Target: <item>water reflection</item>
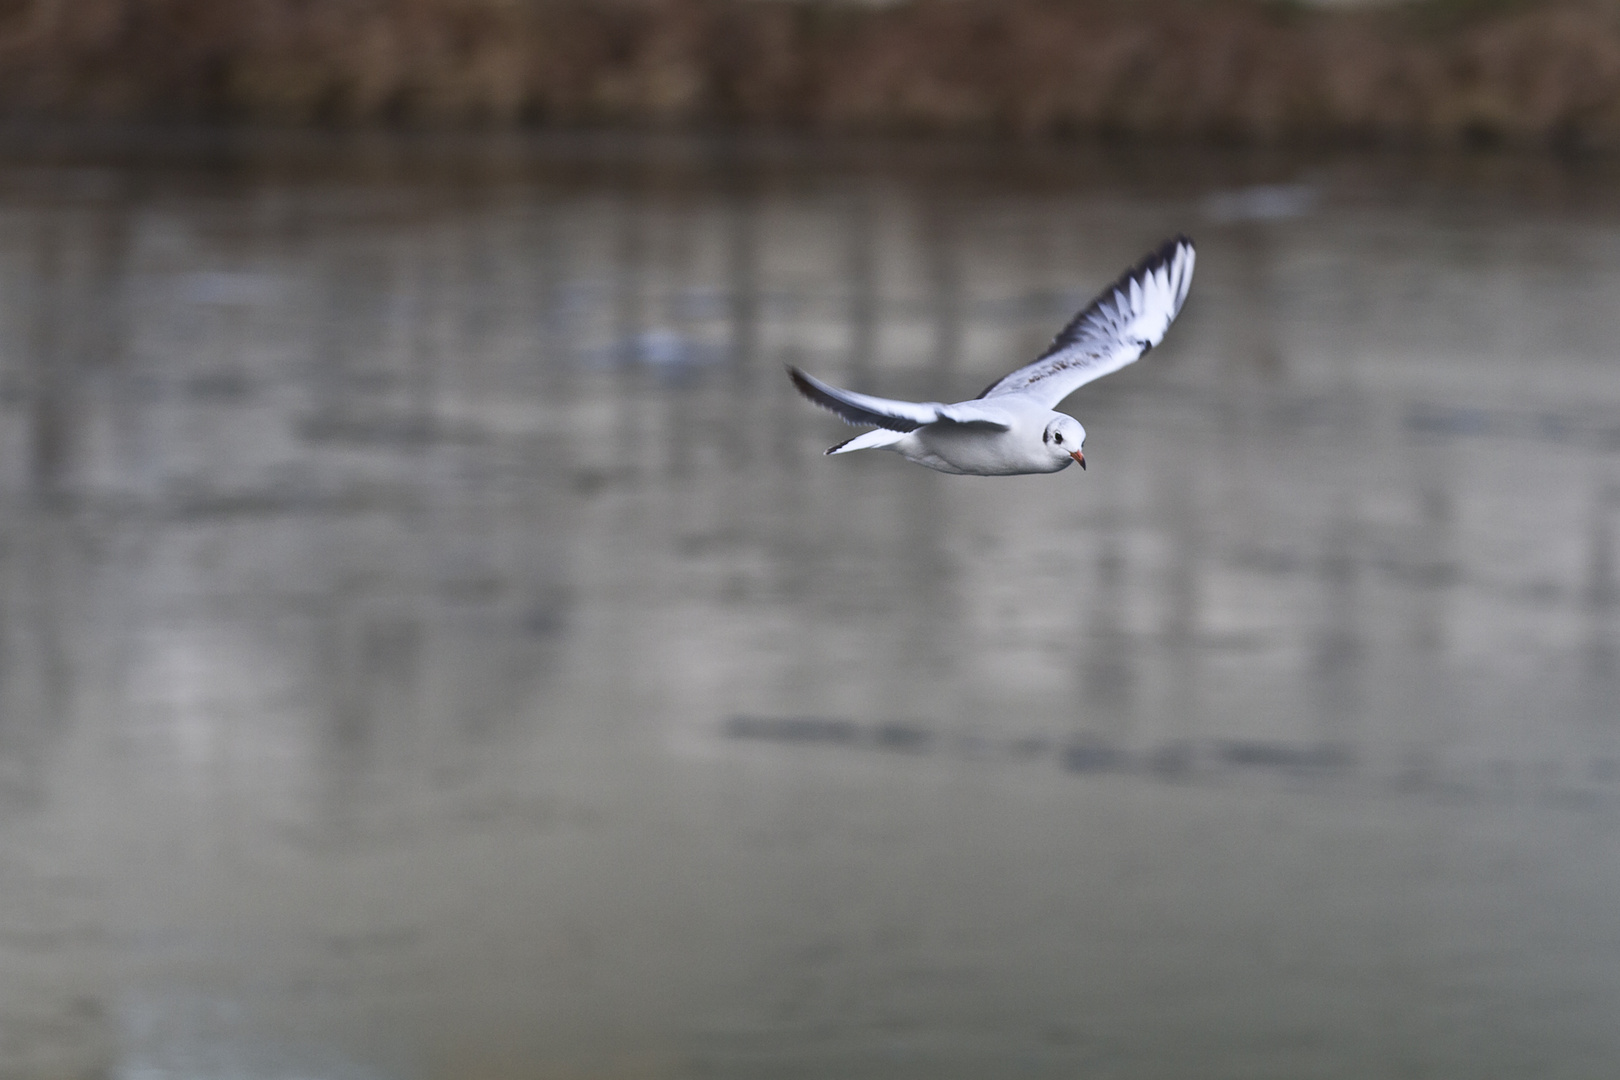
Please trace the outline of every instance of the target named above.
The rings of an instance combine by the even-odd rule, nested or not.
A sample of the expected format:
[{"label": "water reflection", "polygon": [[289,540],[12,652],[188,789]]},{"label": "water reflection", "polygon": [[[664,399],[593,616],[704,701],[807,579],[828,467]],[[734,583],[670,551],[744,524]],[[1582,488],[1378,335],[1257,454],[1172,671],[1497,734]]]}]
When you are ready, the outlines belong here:
[{"label": "water reflection", "polygon": [[[394,151],[236,149],[225,158],[19,155],[0,171],[0,1052],[12,1074],[161,1076],[959,1074],[1223,1075],[1419,1071],[1463,1077],[1508,1060],[1554,1071],[1613,1056],[1620,973],[1611,897],[1620,869],[1600,839],[1617,803],[1615,529],[1614,222],[1601,177],[1561,173],[1549,198],[1519,177],[1446,177],[1414,162],[1247,163],[890,152],[557,144]],[[1200,236],[1200,282],[1166,346],[1071,402],[1093,434],[1087,475],[989,481],[933,475],[886,456],[823,459],[841,430],[792,396],[782,363],[897,396],[966,397],[1042,344],[1091,290],[1162,235],[1185,227]]]}]

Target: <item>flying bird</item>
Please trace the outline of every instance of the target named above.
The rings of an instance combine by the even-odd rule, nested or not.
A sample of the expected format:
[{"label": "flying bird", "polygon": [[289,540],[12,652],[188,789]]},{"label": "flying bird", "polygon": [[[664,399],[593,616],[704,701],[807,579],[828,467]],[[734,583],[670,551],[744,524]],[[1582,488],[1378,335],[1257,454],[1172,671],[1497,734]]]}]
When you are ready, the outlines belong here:
[{"label": "flying bird", "polygon": [[802,395],[853,425],[875,425],[874,429],[825,451],[829,455],[876,447],[896,451],[908,460],[949,474],[1008,475],[1057,472],[1076,462],[1084,469],[1085,428],[1072,416],[1054,411],[1056,406],[1079,387],[1130,364],[1159,343],[1186,300],[1195,264],[1195,248],[1189,237],[1176,236],[1142,259],[1077,315],[1057,335],[1042,356],[991,384],[976,399],[952,404],[884,399],[831,386],[790,365],[789,376]]}]

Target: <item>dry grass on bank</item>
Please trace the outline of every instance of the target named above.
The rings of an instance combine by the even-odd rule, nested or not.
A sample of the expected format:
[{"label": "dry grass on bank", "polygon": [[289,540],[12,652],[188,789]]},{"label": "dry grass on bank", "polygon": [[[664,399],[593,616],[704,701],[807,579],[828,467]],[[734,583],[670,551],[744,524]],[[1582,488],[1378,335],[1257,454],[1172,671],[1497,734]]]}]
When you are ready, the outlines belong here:
[{"label": "dry grass on bank", "polygon": [[728,0],[0,0],[0,115],[38,118],[205,118],[299,123],[757,125],[824,131],[887,130],[970,131],[1027,136],[1067,134],[1267,141],[1343,138],[1406,142],[1489,141],[1620,147],[1620,0],[1430,0],[1396,8],[1326,11],[1264,0],[914,0],[886,8]]}]

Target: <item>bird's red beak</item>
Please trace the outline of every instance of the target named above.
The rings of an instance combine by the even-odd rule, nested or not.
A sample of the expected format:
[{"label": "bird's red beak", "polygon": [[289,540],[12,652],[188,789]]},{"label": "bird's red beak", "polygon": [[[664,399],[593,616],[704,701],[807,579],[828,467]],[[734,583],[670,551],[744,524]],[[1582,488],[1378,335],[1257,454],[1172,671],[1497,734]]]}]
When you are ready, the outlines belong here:
[{"label": "bird's red beak", "polygon": [[1080,465],[1083,470],[1086,468],[1086,463],[1082,451],[1071,451],[1071,456]]}]

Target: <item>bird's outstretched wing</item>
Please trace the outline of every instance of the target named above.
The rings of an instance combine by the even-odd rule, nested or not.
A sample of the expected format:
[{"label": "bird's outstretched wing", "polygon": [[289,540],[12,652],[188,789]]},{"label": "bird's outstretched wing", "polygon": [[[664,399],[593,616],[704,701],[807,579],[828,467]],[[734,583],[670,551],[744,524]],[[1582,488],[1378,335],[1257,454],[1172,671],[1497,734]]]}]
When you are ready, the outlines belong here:
[{"label": "bird's outstretched wing", "polygon": [[981,415],[981,410],[968,403],[949,405],[937,402],[918,403],[870,396],[831,386],[790,365],[787,369],[793,384],[806,398],[830,411],[851,425],[872,425],[898,432],[909,432],[928,424],[939,422],[973,424],[1005,431],[1009,425],[992,416]]},{"label": "bird's outstretched wing", "polygon": [[980,395],[981,400],[1009,395],[1024,395],[1050,410],[1079,387],[1130,364],[1160,342],[1186,299],[1195,264],[1195,247],[1187,236],[1176,236],[1128,270],[1058,333],[1048,350],[1035,361],[997,380]]}]

